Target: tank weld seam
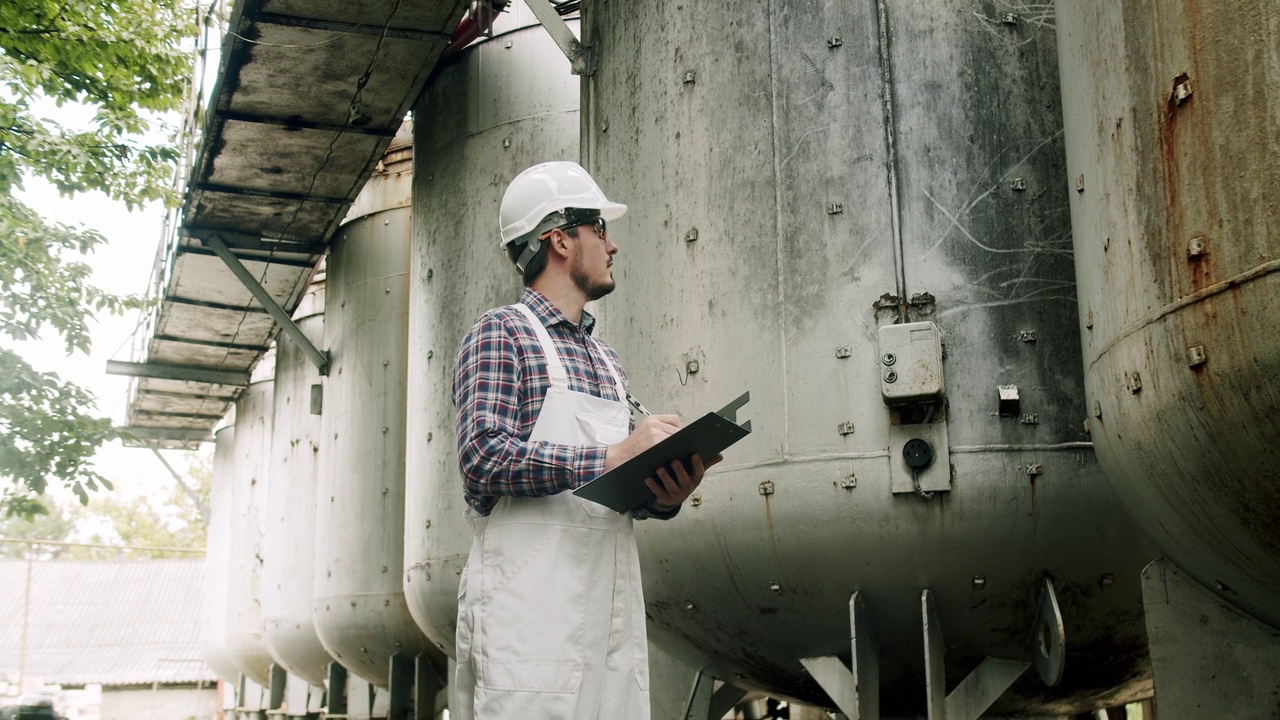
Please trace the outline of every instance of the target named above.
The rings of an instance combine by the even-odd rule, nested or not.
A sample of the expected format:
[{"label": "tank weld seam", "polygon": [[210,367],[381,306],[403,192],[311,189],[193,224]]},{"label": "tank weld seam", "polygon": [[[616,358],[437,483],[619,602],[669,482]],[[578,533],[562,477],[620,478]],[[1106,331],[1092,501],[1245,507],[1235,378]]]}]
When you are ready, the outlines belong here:
[{"label": "tank weld seam", "polygon": [[1167,305],[1142,319],[1129,325],[1100,347],[1089,364],[1090,369],[1107,353],[1122,341],[1147,327],[1188,306],[1274,273],[1280,270],[1280,258],[1259,265],[1247,271],[1201,289]]},{"label": "tank weld seam", "polygon": [[949,448],[950,454],[1019,451],[1044,451],[1094,449],[1094,443],[1086,441],[1078,441],[1053,444],[1001,444],[954,446]]},{"label": "tank weld seam", "polygon": [[818,461],[855,460],[886,458],[891,455],[887,450],[858,453],[839,453],[803,456],[786,455],[778,459],[731,465],[717,465],[713,472],[716,474],[784,465],[790,463],[798,463]]}]

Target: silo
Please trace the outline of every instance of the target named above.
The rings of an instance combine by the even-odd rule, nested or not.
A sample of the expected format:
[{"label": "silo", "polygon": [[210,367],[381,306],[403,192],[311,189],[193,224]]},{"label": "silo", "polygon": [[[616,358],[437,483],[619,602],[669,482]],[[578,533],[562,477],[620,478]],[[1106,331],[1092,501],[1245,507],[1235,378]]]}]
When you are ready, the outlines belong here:
[{"label": "silo", "polygon": [[1280,111],[1280,5],[1264,0],[1194,3],[1159,0],[1146,3],[1064,3],[1059,10],[1059,40],[1066,140],[1088,420],[1105,475],[1121,502],[1166,556],[1143,571],[1144,603],[1161,718],[1274,717],[1280,678],[1280,453]]},{"label": "silo", "polygon": [[[316,488],[320,465],[320,423],[323,401],[320,371],[296,344],[283,333],[277,339],[276,349],[273,435],[271,446],[271,482],[268,494],[262,604],[267,643],[274,659],[283,669],[313,685],[323,687],[331,659],[318,638],[312,617],[316,527]],[[324,280],[320,272],[292,316],[300,331],[317,347],[323,346]]]},{"label": "silo", "polygon": [[1219,3],[1067,4],[1059,9],[1067,152],[1089,420],[1102,466],[1117,495],[1164,552],[1218,596],[1274,626],[1280,626],[1280,421],[1280,98],[1280,5],[1266,0],[1239,0]]},{"label": "silo", "polygon": [[268,650],[262,611],[262,567],[264,555],[265,518],[270,468],[269,464],[273,421],[273,372],[269,358],[255,368],[253,379],[236,404],[236,427],[231,485],[227,629],[227,641],[231,660],[243,675],[264,688],[270,686],[270,667],[273,661]]},{"label": "silo", "polygon": [[[922,714],[987,658],[1035,664],[989,710],[994,713],[1064,713],[1149,695],[1138,571],[1154,554],[1120,511],[1098,468],[1084,423],[1052,8],[973,0],[658,4],[595,1],[584,3],[584,36],[597,61],[583,93],[584,161],[608,192],[632,210],[609,230],[621,249],[613,267],[619,290],[603,301],[601,333],[620,351],[635,394],[653,411],[676,411],[689,420],[751,391],[741,415],[755,426],[671,522],[637,524],[649,614],[675,650],[696,654],[722,680],[813,703],[831,702],[800,661],[821,656],[849,666],[851,634],[876,640],[862,645],[879,670],[879,710],[887,715]],[[904,454],[913,440],[926,442],[933,460],[914,472]],[[865,628],[851,628],[851,603]]]},{"label": "silo", "polygon": [[522,282],[498,244],[498,206],[509,181],[527,166],[552,159],[577,158],[579,79],[570,74],[568,62],[521,1],[497,19],[493,37],[472,45],[435,72],[415,110],[415,212],[418,218],[410,260],[411,293],[408,478],[406,499],[405,586],[409,605],[420,626],[431,640],[453,657],[459,576],[471,547],[472,531],[463,516],[465,507],[458,464],[451,386],[457,346],[469,327],[489,308],[519,301]]},{"label": "silo", "polygon": [[222,680],[233,685],[238,681],[240,671],[231,660],[227,634],[228,587],[231,536],[232,532],[231,488],[234,470],[235,425],[225,425],[216,432],[212,482],[209,504],[209,518],[206,545],[204,578],[201,607],[201,656]]},{"label": "silo", "polygon": [[411,228],[410,193],[412,148],[402,130],[352,208],[332,243],[327,267],[324,339],[331,361],[324,388],[320,451],[325,458],[318,475],[314,615],[316,630],[326,650],[347,669],[379,687],[388,687],[391,659],[396,653],[412,659],[429,646],[407,610],[399,571],[403,568],[405,461],[405,403],[409,241]]}]

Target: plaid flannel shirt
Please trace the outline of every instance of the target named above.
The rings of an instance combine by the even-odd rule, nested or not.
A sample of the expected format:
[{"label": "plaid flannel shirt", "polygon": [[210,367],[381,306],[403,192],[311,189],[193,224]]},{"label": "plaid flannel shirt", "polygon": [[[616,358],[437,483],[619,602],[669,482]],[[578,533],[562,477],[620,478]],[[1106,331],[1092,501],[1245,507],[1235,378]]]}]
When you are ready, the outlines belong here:
[{"label": "plaid flannel shirt", "polygon": [[[604,472],[606,445],[575,445],[528,441],[550,384],[540,342],[525,316],[513,307],[501,307],[488,311],[470,330],[459,347],[453,382],[459,464],[463,475],[465,501],[481,515],[489,515],[500,496],[542,497],[574,489]],[[622,403],[608,369],[589,338],[596,320],[584,310],[581,323],[576,325],[541,294],[527,287],[520,298],[544,324],[567,371],[569,389]],[[648,502],[632,512],[635,519],[674,517],[678,510],[666,514],[653,509]],[[603,342],[599,343],[626,387],[626,379],[616,352]]]}]

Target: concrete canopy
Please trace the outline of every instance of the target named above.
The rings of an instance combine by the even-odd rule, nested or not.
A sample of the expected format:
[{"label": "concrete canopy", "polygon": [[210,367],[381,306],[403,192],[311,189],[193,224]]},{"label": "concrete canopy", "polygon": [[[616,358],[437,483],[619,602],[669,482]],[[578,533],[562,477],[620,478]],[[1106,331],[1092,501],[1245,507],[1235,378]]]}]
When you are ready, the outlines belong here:
[{"label": "concrete canopy", "polygon": [[164,252],[158,307],[152,316],[144,356],[134,363],[112,363],[108,372],[135,375],[128,408],[128,444],[158,447],[191,447],[205,440],[246,385],[248,375],[272,343],[281,327],[210,246],[210,236],[220,240],[285,314],[293,313],[341,221],[397,132],[469,3],[464,0],[246,0],[237,2],[224,43],[222,64],[186,189],[180,229]]}]

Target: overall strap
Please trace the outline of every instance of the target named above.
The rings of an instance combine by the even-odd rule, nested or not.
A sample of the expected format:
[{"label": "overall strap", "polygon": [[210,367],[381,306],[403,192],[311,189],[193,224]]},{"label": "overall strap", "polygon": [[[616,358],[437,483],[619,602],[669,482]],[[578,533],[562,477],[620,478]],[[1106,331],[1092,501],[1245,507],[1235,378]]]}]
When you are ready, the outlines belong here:
[{"label": "overall strap", "polygon": [[622,381],[620,372],[618,372],[608,354],[601,343],[593,336],[588,336],[598,354],[603,360],[608,372],[614,383],[618,402],[624,402],[627,395],[626,389]]},{"label": "overall strap", "polygon": [[529,307],[522,303],[518,303],[512,306],[523,313],[529,321],[542,347],[546,361],[549,380],[552,386],[568,388],[568,375],[551,338],[546,328]]}]

